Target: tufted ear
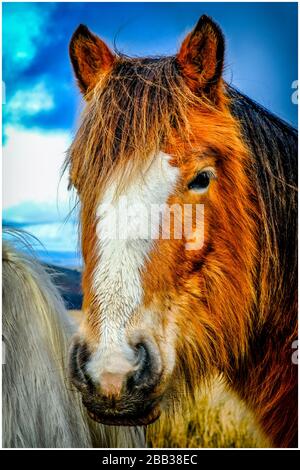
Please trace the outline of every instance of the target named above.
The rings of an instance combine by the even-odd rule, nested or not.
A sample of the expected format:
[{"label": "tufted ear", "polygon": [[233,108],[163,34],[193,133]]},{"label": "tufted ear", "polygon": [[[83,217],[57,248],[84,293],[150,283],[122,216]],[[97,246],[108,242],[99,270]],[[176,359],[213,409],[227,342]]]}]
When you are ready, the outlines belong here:
[{"label": "tufted ear", "polygon": [[224,37],[218,25],[205,15],[202,15],[193,31],[187,35],[181,46],[179,53],[177,55],[177,61],[183,73],[191,88],[195,91],[198,89],[206,89],[213,85],[217,85],[220,80],[222,73],[224,58]]},{"label": "tufted ear", "polygon": [[84,25],[80,25],[74,33],[70,41],[69,50],[70,57],[77,80],[82,93],[85,93],[95,85],[100,73],[104,73],[108,71],[112,68],[115,58],[114,54],[110,50],[106,44],[97,36],[90,32],[88,28]]}]

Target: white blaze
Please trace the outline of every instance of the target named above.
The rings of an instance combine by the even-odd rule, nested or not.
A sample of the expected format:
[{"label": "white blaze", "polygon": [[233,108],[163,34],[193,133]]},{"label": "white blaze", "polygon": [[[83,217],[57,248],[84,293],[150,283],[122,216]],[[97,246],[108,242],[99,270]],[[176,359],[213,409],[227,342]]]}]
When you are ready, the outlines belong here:
[{"label": "white blaze", "polygon": [[[153,243],[153,234],[158,233],[160,221],[158,217],[151,217],[151,206],[165,204],[174,189],[178,177],[179,171],[169,163],[170,156],[161,151],[153,160],[149,168],[136,179],[128,188],[125,194],[115,198],[117,182],[112,184],[105,193],[97,212],[98,265],[94,275],[94,291],[98,303],[101,326],[101,336],[98,350],[91,362],[89,368],[89,373],[95,378],[102,373],[112,372],[122,367],[124,371],[133,359],[133,353],[125,341],[125,327],[135,310],[141,305],[143,297],[143,291],[141,283],[141,272]],[[124,358],[120,365],[120,357]]]}]

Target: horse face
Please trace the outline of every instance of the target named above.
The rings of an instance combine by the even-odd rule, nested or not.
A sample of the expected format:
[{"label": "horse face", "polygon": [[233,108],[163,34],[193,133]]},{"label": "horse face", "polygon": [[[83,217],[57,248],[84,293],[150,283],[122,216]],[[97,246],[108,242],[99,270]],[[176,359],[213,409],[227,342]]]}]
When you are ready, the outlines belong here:
[{"label": "horse face", "polygon": [[[201,17],[194,31],[188,35],[176,57],[157,60],[130,60],[114,56],[104,43],[82,26],[75,32],[70,45],[71,58],[78,81],[87,101],[83,121],[70,151],[70,174],[81,200],[82,249],[85,265],[83,276],[84,310],[85,317],[73,345],[70,363],[73,381],[82,393],[84,403],[94,420],[109,424],[148,424],[158,417],[161,410],[178,391],[184,392],[216,365],[224,351],[228,333],[242,347],[240,331],[243,327],[237,320],[237,331],[226,325],[226,310],[235,308],[228,298],[228,289],[234,288],[241,304],[247,304],[249,283],[242,270],[232,262],[232,251],[237,251],[236,263],[249,248],[252,230],[250,219],[242,204],[235,203],[248,198],[248,182],[243,170],[246,153],[226,103],[221,79],[224,45],[220,29],[208,17]],[[230,213],[224,207],[224,199],[230,206]],[[225,318],[221,329],[220,311]],[[239,226],[240,216],[245,222]],[[218,303],[218,314],[213,309]]]}]

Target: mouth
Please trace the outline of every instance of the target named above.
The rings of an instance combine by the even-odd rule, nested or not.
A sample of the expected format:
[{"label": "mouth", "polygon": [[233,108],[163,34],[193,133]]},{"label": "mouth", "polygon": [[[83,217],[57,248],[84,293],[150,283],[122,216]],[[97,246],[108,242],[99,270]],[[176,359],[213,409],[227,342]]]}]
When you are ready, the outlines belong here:
[{"label": "mouth", "polygon": [[156,421],[160,417],[161,411],[158,406],[148,411],[141,414],[119,412],[108,410],[104,412],[101,409],[101,412],[94,410],[87,409],[88,414],[91,419],[98,423],[115,426],[142,426],[149,425]]}]

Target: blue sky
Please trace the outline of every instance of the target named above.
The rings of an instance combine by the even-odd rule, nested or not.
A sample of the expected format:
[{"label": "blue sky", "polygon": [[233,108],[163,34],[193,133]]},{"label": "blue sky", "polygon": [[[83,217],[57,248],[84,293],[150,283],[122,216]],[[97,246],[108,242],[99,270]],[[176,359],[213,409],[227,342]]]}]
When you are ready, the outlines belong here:
[{"label": "blue sky", "polygon": [[66,188],[67,182],[66,177],[60,178],[60,170],[66,150],[71,141],[80,107],[80,96],[75,86],[68,58],[68,43],[73,32],[79,23],[85,23],[112,47],[115,40],[118,49],[130,55],[151,55],[175,53],[185,35],[197,21],[200,15],[205,13],[213,17],[223,29],[227,44],[225,70],[227,80],[247,94],[292,124],[297,124],[297,106],[291,102],[292,84],[297,78],[297,3],[86,3],[3,3],[3,79],[5,83],[6,103],[3,108],[4,128],[3,199],[4,219],[27,224],[26,228],[42,239],[48,250],[74,251],[76,247],[77,231],[72,223],[62,224],[71,205]]}]

